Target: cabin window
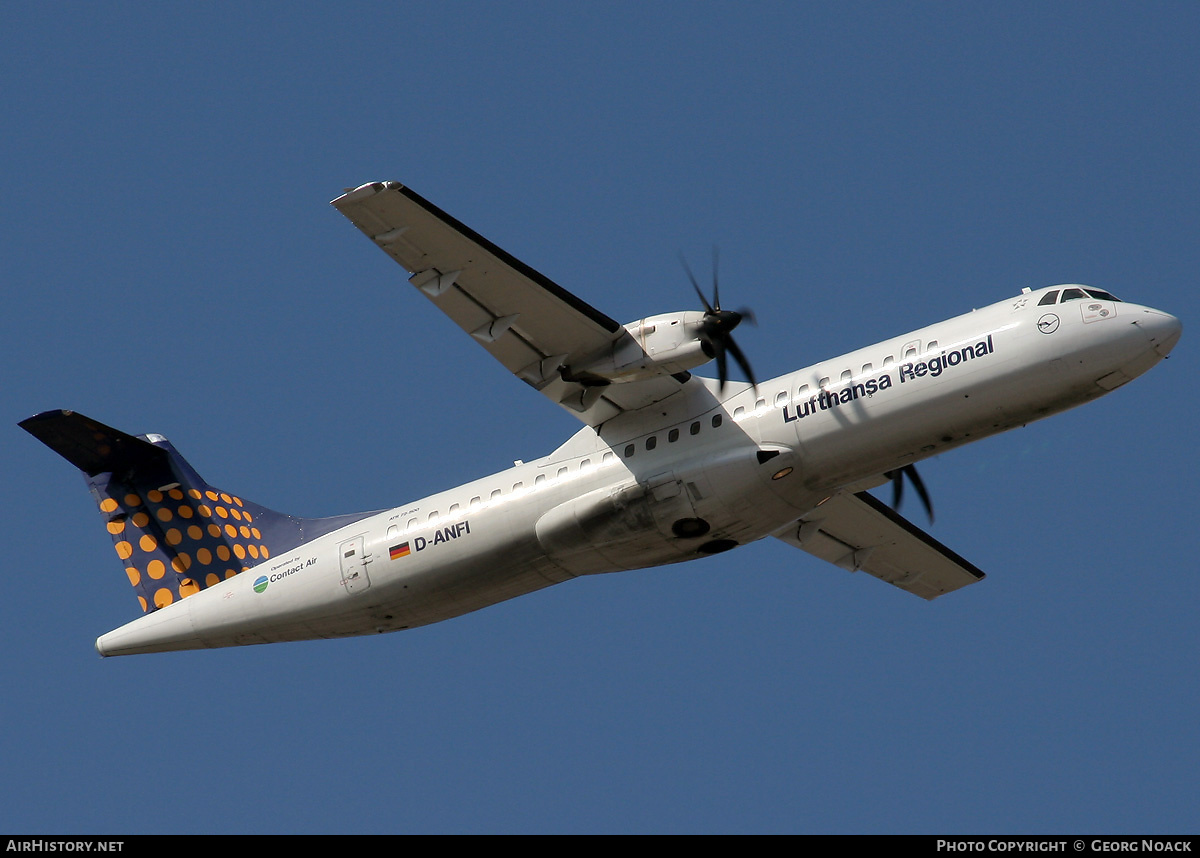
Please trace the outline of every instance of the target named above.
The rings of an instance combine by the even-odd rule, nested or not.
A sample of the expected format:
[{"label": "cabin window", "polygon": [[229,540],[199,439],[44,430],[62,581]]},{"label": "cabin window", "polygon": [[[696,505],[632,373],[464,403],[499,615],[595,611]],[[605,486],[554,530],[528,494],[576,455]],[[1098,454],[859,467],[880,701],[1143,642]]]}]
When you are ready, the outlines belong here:
[{"label": "cabin window", "polygon": [[407,528],[410,530],[416,527],[419,521],[415,518],[413,518],[408,521]]},{"label": "cabin window", "polygon": [[652,435],[647,438],[645,442],[645,446],[647,451],[654,450],[657,444],[657,437]]},{"label": "cabin window", "polygon": [[847,382],[851,380],[852,376],[852,371],[849,369],[845,369],[841,374],[840,380],[843,382]]},{"label": "cabin window", "polygon": [[920,348],[920,342],[918,339],[917,341],[913,341],[907,344],[903,348],[903,355],[906,360],[916,355]]},{"label": "cabin window", "polygon": [[722,420],[722,414],[715,414],[711,420],[711,424],[713,428],[717,428],[721,426]]},{"label": "cabin window", "polygon": [[889,355],[884,358],[882,365],[882,368],[885,370],[894,365],[894,356]]},{"label": "cabin window", "polygon": [[512,485],[512,490],[514,493],[518,491],[522,488],[522,482],[518,481]]},{"label": "cabin window", "polygon": [[565,466],[558,469],[557,475],[557,479],[563,479],[567,474],[568,470]]},{"label": "cabin window", "polygon": [[459,510],[460,506],[457,502],[453,504],[451,504],[448,510],[448,514],[452,515]]},{"label": "cabin window", "polygon": [[626,446],[624,451],[624,455],[627,459],[633,456],[636,448],[634,444],[631,443]]},{"label": "cabin window", "polygon": [[775,406],[778,407],[782,406],[787,403],[788,399],[788,395],[787,391],[780,391],[775,398]]},{"label": "cabin window", "polygon": [[739,406],[734,409],[733,418],[738,421],[743,415],[745,410],[743,406]]},{"label": "cabin window", "polygon": [[392,525],[388,527],[387,534],[389,539],[398,535],[399,531],[399,525]]},{"label": "cabin window", "polygon": [[933,352],[937,350],[939,344],[937,340],[932,340],[928,342],[928,343],[926,348],[928,352]]},{"label": "cabin window", "polygon": [[502,492],[500,489],[494,489],[490,495],[489,500],[496,500],[501,496]]},{"label": "cabin window", "polygon": [[677,441],[679,437],[679,428],[674,428],[669,431],[668,436],[668,442],[673,443]]},{"label": "cabin window", "polygon": [[765,400],[760,398],[756,400],[755,407],[755,412],[760,412],[765,409]]},{"label": "cabin window", "polygon": [[701,426],[700,422],[697,421],[692,423],[689,430],[691,435],[696,435],[700,432]]},{"label": "cabin window", "polygon": [[602,463],[610,461],[614,458],[614,454],[611,452],[605,452],[602,457]]},{"label": "cabin window", "polygon": [[863,365],[861,371],[863,375],[867,375],[871,373],[873,369],[872,363],[867,363]]},{"label": "cabin window", "polygon": [[830,379],[827,377],[822,377],[817,385],[822,389],[828,389]]},{"label": "cabin window", "polygon": [[801,385],[797,392],[797,397],[800,399],[804,399],[808,392],[809,388],[807,384],[803,384],[805,385]]},{"label": "cabin window", "polygon": [[435,509],[435,511],[431,511],[427,517],[427,521],[432,521],[438,518],[439,514]]},{"label": "cabin window", "polygon": [[535,487],[545,482],[546,476],[543,472],[536,475],[534,483]]},{"label": "cabin window", "polygon": [[1060,303],[1072,300],[1078,300],[1083,299],[1086,297],[1082,289],[1073,288],[1064,290],[1063,291]]},{"label": "cabin window", "polygon": [[481,505],[481,498],[478,496],[476,496],[471,498],[470,505],[471,508],[477,507]]},{"label": "cabin window", "polygon": [[592,464],[590,459],[586,458],[581,461],[580,466],[580,471],[584,471],[590,468]]}]

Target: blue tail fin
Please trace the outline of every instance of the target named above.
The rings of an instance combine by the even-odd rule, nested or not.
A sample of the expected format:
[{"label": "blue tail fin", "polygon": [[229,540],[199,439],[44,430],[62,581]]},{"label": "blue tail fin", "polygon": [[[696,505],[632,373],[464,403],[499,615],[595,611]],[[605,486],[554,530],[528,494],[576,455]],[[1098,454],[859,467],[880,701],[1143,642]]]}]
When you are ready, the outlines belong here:
[{"label": "blue tail fin", "polygon": [[144,611],[149,613],[370,514],[308,519],[278,513],[207,484],[164,437],[156,435],[132,436],[71,411],[55,410],[36,415],[18,424],[82,471]]}]

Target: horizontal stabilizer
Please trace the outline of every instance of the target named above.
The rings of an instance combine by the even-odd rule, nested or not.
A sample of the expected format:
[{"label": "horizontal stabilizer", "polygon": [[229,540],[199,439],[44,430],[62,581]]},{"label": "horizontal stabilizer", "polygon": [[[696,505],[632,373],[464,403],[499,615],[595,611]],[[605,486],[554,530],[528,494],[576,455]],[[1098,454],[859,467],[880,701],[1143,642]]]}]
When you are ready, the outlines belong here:
[{"label": "horizontal stabilizer", "polygon": [[53,410],[40,413],[23,421],[18,424],[90,477],[107,471],[124,480],[139,476],[152,483],[152,475],[158,474],[163,477],[161,485],[172,481],[167,451],[147,441],[117,430],[83,415],[69,410]]}]

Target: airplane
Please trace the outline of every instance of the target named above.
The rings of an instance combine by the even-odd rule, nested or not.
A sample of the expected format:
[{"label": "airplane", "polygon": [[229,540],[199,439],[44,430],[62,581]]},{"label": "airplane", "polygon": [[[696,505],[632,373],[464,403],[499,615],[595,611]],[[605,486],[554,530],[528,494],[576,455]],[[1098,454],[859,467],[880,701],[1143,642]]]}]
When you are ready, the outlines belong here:
[{"label": "airplane", "polygon": [[[1166,357],[1181,337],[1181,322],[1165,312],[1120,300],[1107,291],[1074,284],[1031,289],[987,307],[761,382],[731,334],[748,313],[722,309],[714,264],[711,302],[687,269],[703,309],[658,315],[621,325],[397,182],[375,182],[348,189],[331,204],[410,274],[409,283],[508,370],[584,424],[563,445],[539,459],[388,510],[310,519],[276,512],[206,483],[162,434],[133,436],[69,410],[44,411],[19,424],[81,470],[145,614],[96,639],[98,653],[109,656],[377,634],[439,622],[577,577],[681,562],[734,549],[769,536],[849,571],[862,571],[928,601],[978,581],[985,573],[897,512],[907,480],[932,518],[932,508],[914,462],[1088,402],[1132,380]],[[718,379],[696,376],[692,369],[716,359]],[[891,507],[868,492],[892,482]],[[744,383],[727,377],[730,357],[748,377]]]}]

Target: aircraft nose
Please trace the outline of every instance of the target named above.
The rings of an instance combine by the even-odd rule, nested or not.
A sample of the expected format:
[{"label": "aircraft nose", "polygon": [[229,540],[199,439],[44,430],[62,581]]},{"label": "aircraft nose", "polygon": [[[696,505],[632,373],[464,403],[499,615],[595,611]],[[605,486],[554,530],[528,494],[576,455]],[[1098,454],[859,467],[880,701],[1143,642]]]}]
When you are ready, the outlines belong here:
[{"label": "aircraft nose", "polygon": [[1179,319],[1169,314],[1147,308],[1144,317],[1136,321],[1138,325],[1148,335],[1155,350],[1159,355],[1166,357],[1178,342],[1182,332],[1182,325]]}]

